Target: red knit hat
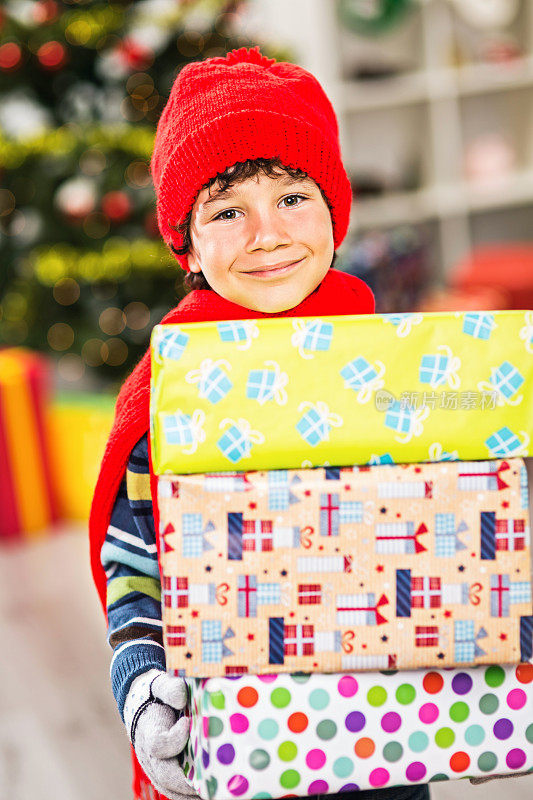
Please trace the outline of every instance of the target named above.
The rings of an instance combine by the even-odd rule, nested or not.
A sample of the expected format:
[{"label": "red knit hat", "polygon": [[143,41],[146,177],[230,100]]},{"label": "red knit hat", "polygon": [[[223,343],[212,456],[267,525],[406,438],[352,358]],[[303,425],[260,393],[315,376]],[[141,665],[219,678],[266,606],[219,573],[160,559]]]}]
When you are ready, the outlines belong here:
[{"label": "red knit hat", "polygon": [[[334,246],[339,247],[347,231],[352,197],[350,184],[341,160],[337,121],[332,105],[315,77],[299,66],[266,58],[255,48],[233,50],[225,57],[216,57],[188,64],[178,74],[158,124],[151,164],[152,174],[157,196],[158,225],[165,241],[177,248],[183,244],[182,237],[172,229],[188,215],[202,186],[229,167],[248,159],[278,157],[284,165],[305,171],[323,191],[331,206]],[[181,266],[188,271],[188,256],[177,256]]]}]

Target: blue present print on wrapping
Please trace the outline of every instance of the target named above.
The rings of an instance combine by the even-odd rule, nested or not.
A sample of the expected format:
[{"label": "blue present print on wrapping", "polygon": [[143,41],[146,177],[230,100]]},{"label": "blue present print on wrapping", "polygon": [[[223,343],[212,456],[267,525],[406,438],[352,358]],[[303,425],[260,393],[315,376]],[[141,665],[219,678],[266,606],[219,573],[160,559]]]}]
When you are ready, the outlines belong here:
[{"label": "blue present print on wrapping", "polygon": [[282,602],[281,591],[281,585],[278,583],[271,582],[273,583],[260,583],[257,587],[257,600],[259,605],[277,605]]},{"label": "blue present print on wrapping", "polygon": [[183,354],[189,340],[189,335],[178,329],[170,331],[166,331],[156,336],[155,345],[156,359],[166,358],[178,361]]},{"label": "blue present print on wrapping", "polygon": [[325,352],[330,349],[333,332],[333,324],[317,319],[312,321],[295,320],[293,324],[295,329],[291,339],[293,346],[297,347],[299,352],[302,357],[307,359],[312,358],[312,353],[320,351]]},{"label": "blue present print on wrapping", "polygon": [[226,429],[222,436],[217,442],[217,446],[226,458],[235,463],[242,459],[250,456],[252,442],[259,444],[264,442],[264,436],[260,432],[252,430],[248,421],[244,419],[240,419],[236,422],[230,419],[226,419],[220,423],[220,427]]},{"label": "blue present print on wrapping", "polygon": [[484,340],[488,340],[493,330],[496,326],[493,314],[472,312],[465,313],[463,323],[463,333]]},{"label": "blue present print on wrapping", "polygon": [[228,394],[233,385],[224,371],[219,367],[214,367],[213,370],[200,381],[199,388],[200,396],[204,397],[214,404],[218,402]]},{"label": "blue present print on wrapping", "polygon": [[500,366],[493,371],[490,378],[490,382],[497,391],[507,399],[513,397],[524,382],[524,378],[518,370],[508,361],[504,361]]},{"label": "blue present print on wrapping", "polygon": [[205,620],[201,622],[202,644],[202,660],[206,663],[220,663],[222,659],[223,644],[222,639],[222,622],[218,620]]},{"label": "blue present print on wrapping", "polygon": [[509,595],[511,604],[531,603],[531,583],[528,581],[514,581],[516,582],[511,582]]},{"label": "blue present print on wrapping", "polygon": [[364,357],[358,357],[344,366],[340,373],[344,380],[347,387],[358,390],[377,378],[378,374],[374,366],[367,361]]},{"label": "blue present print on wrapping", "polygon": [[527,449],[524,441],[523,443],[516,434],[512,432],[508,426],[504,426],[490,436],[484,441],[493,457],[504,457],[514,455],[527,455]]},{"label": "blue present print on wrapping", "polygon": [[446,382],[447,378],[447,372],[449,361],[448,356],[436,354],[425,354],[422,358],[419,370],[419,379],[421,383],[426,383],[436,387]]},{"label": "blue present print on wrapping", "polygon": [[265,364],[266,369],[259,369],[251,370],[248,376],[246,391],[246,396],[250,399],[256,399],[261,406],[266,402],[273,399],[280,405],[286,404],[287,400],[287,394],[284,387],[288,384],[288,377],[286,373],[281,371],[279,365],[273,361],[267,361]]},{"label": "blue present print on wrapping", "polygon": [[274,370],[253,370],[249,373],[246,390],[246,396],[251,399],[256,399],[261,403],[265,402],[274,396],[275,390],[276,374]]},{"label": "blue present print on wrapping", "polygon": [[394,460],[390,454],[386,453],[381,455],[372,455],[368,462],[367,461],[368,465],[379,465],[386,464],[391,465],[395,463]]},{"label": "blue present print on wrapping", "polygon": [[190,558],[200,557],[203,553],[204,549],[203,542],[203,530],[202,517],[201,513],[182,513],[182,553],[183,557]]},{"label": "blue present print on wrapping", "polygon": [[432,388],[435,388],[447,382],[452,389],[458,389],[460,385],[460,379],[457,371],[458,371],[461,365],[461,361],[456,355],[455,357],[449,345],[437,345],[437,353],[424,354],[421,361],[419,369],[419,378],[420,382],[429,384]]},{"label": "blue present print on wrapping", "polygon": [[314,409],[310,409],[299,421],[296,426],[297,429],[303,438],[310,444],[314,446],[323,441],[327,440],[329,432],[329,427],[318,412]]},{"label": "blue present print on wrapping", "polygon": [[414,436],[420,436],[423,432],[423,422],[429,414],[430,408],[425,406],[419,409],[414,409],[404,403],[396,400],[390,404],[386,413],[384,422],[385,426],[394,430],[403,435],[402,437],[395,437],[397,441],[404,443],[408,442]]},{"label": "blue present print on wrapping", "polygon": [[225,322],[217,322],[217,328],[221,341],[226,342],[242,342],[247,340],[248,336],[246,325],[242,322],[227,321]]},{"label": "blue present print on wrapping", "polygon": [[450,558],[455,556],[458,551],[464,550],[466,546],[461,542],[458,536],[458,532],[465,529],[464,523],[457,527],[454,513],[437,512],[435,515],[435,556],[441,558]]},{"label": "blue present print on wrapping", "polygon": [[390,406],[385,416],[385,426],[402,433],[407,433],[411,430],[413,415],[411,409],[398,401],[394,401]]},{"label": "blue present print on wrapping", "polygon": [[268,473],[268,506],[269,510],[283,511],[288,509],[290,505],[290,498],[289,475],[288,470],[270,470]]},{"label": "blue present print on wrapping", "polygon": [[337,414],[330,412],[328,407],[322,400],[315,403],[302,402],[297,410],[301,411],[305,408],[309,409],[299,421],[296,425],[298,431],[305,441],[314,446],[318,444],[322,441],[328,441],[331,427],[337,427],[342,426],[343,422],[342,418]]},{"label": "blue present print on wrapping", "polygon": [[202,651],[202,660],[206,663],[220,663],[224,657],[233,655],[232,651],[225,644],[226,640],[235,636],[231,628],[228,628],[224,634],[222,632],[222,621],[218,620],[202,620],[201,625]]},{"label": "blue present print on wrapping", "polygon": [[178,445],[184,448],[183,452],[187,454],[191,454],[195,452],[199,443],[205,441],[206,436],[203,426],[205,419],[205,413],[199,409],[196,410],[190,415],[182,413],[180,409],[176,409],[178,410],[173,414],[163,416],[163,429],[165,438],[168,444]]},{"label": "blue present print on wrapping", "polygon": [[474,640],[474,620],[464,620],[459,620],[454,623],[454,629],[455,661],[459,664],[467,664],[473,661],[476,644]]},{"label": "blue present print on wrapping", "polygon": [[183,445],[189,445],[194,442],[194,438],[192,424],[192,419],[190,415],[177,412],[176,414],[163,416],[163,424],[165,439],[168,444]]},{"label": "blue present print on wrapping", "polygon": [[420,324],[423,320],[423,315],[420,313],[404,312],[406,313],[386,314],[381,315],[382,319],[385,323],[391,323],[396,329],[397,336],[402,338],[410,334],[413,325]]},{"label": "blue present print on wrapping", "polygon": [[331,343],[333,331],[333,325],[330,323],[325,323],[318,320],[315,320],[307,324],[302,346],[304,350],[315,351],[325,351],[329,350]]},{"label": "blue present print on wrapping", "polygon": [[358,501],[340,501],[340,520],[341,524],[346,523],[362,523],[364,520],[364,506],[362,502]]},{"label": "blue present print on wrapping", "polygon": [[238,462],[241,458],[249,457],[251,449],[250,444],[242,432],[237,426],[233,425],[222,436],[217,443],[218,447],[227,458],[234,463]]},{"label": "blue present print on wrapping", "polygon": [[429,450],[429,459],[426,460],[430,462],[439,461],[454,461],[459,460],[458,452],[456,450],[449,452],[445,451],[440,442],[435,442],[430,445]]},{"label": "blue present print on wrapping", "polygon": [[222,367],[226,367],[229,371],[231,367],[230,363],[222,359],[214,361],[208,357],[201,362],[199,369],[195,369],[188,372],[185,377],[186,382],[192,384],[198,383],[199,392],[199,396],[206,399],[213,404],[217,403],[225,397],[233,387],[233,385],[227,374]]},{"label": "blue present print on wrapping", "polygon": [[481,656],[486,654],[477,643],[478,639],[487,637],[487,633],[484,628],[480,628],[477,635],[475,633],[474,620],[458,620],[454,622],[454,656],[456,663],[470,663],[474,662],[476,657]]}]

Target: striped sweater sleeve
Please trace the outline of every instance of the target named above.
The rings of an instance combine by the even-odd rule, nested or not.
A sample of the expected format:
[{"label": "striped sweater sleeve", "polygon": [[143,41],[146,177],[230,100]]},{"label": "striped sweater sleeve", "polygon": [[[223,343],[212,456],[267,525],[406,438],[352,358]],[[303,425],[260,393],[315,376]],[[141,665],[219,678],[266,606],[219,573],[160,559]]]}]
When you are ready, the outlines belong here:
[{"label": "striped sweater sleeve", "polygon": [[108,641],[114,651],[110,667],[112,688],[122,720],[125,700],[132,682],[139,675],[152,668],[166,669],[162,637],[161,606],[161,588],[150,487],[147,435],[134,446],[129,459],[126,474],[118,493],[101,553],[101,562],[106,573],[107,583]]}]

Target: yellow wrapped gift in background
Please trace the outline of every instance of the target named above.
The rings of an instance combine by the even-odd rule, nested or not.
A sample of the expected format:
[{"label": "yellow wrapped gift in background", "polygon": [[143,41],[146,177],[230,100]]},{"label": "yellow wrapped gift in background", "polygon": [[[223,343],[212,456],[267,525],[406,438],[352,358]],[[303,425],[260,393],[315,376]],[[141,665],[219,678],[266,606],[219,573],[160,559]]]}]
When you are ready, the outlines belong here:
[{"label": "yellow wrapped gift in background", "polygon": [[154,469],[158,474],[310,467],[315,466],[481,459],[529,455],[533,423],[533,311],[517,311],[416,313],[212,322],[156,326],[152,335],[152,379],[151,424]]}]

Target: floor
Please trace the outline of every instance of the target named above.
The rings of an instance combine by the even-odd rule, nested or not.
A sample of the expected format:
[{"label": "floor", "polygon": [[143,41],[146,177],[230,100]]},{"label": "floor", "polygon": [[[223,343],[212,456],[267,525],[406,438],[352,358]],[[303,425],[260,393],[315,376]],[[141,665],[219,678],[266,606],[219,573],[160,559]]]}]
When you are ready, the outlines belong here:
[{"label": "floor", "polygon": [[[87,538],[83,529],[70,527],[57,532],[38,542],[22,547],[0,548],[0,636],[2,659],[0,678],[0,800],[131,800],[128,742],[111,693],[108,676],[110,652],[105,640],[105,626],[89,571]],[[493,782],[475,787],[464,781],[454,781],[431,786],[432,800],[501,800],[502,792],[510,800],[530,800],[533,796],[533,774],[526,777]]]}]

